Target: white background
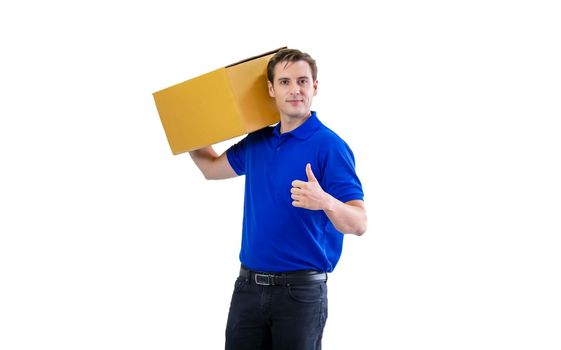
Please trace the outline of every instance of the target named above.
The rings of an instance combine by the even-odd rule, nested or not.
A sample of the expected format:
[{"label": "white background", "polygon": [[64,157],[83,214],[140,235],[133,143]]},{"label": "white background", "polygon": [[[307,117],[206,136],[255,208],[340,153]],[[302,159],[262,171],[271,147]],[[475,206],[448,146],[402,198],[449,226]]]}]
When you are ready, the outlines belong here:
[{"label": "white background", "polygon": [[[319,64],[319,93],[313,105],[324,123],[339,133],[353,148],[366,195],[370,227],[364,237],[346,237],[342,259],[330,279],[330,313],[324,336],[324,349],[561,349],[560,253],[561,175],[560,109],[561,85],[561,14],[552,1],[395,1],[363,3],[349,0],[330,5],[323,1],[264,2],[264,1],[141,2],[13,1],[0,4],[0,234],[0,349],[220,349],[238,260],[242,212],[243,178],[219,182],[205,181],[186,154],[172,157],[151,93],[238,60],[286,45],[309,52]],[[216,146],[220,152],[232,141]]]}]

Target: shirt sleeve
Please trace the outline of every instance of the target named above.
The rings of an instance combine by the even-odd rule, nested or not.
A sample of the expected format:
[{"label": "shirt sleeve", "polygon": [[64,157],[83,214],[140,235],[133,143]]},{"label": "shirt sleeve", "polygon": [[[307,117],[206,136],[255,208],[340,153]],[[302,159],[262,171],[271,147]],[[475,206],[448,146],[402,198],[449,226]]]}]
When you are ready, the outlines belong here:
[{"label": "shirt sleeve", "polygon": [[226,152],[227,158],[231,166],[237,175],[245,175],[246,171],[246,164],[245,159],[246,161],[247,136],[241,140],[237,143],[231,146]]},{"label": "shirt sleeve", "polygon": [[331,142],[324,157],[322,181],[320,183],[323,189],[328,193],[342,202],[347,202],[353,200],[364,200],[364,195],[361,183],[355,171],[355,159],[352,150],[343,140],[339,139],[338,142]]}]

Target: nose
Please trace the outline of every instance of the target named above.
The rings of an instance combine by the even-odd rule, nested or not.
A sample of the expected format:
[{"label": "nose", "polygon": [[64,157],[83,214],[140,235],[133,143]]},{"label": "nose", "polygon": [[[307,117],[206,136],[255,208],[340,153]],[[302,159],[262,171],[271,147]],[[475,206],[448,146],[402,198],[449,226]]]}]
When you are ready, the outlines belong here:
[{"label": "nose", "polygon": [[300,87],[298,83],[293,83],[291,87],[291,94],[295,95],[299,95],[301,91]]}]

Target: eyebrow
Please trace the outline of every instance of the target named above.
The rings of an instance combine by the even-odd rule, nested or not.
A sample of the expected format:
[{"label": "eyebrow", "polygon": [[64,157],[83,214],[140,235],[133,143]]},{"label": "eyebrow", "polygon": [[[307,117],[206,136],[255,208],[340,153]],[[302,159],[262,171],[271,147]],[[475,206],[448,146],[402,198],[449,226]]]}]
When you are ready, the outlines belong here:
[{"label": "eyebrow", "polygon": [[[310,77],[306,76],[300,76],[302,77],[297,77],[296,80],[297,80],[303,79],[310,80]],[[289,80],[292,78],[284,77],[280,77],[276,80]]]}]

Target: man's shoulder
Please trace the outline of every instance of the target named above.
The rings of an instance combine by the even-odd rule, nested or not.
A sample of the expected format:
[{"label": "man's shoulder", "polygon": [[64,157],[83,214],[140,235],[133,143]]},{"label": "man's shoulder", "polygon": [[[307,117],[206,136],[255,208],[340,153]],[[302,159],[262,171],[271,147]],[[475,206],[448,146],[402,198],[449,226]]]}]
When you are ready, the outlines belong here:
[{"label": "man's shoulder", "polygon": [[343,138],[339,136],[339,134],[323,124],[321,124],[314,136],[316,137],[323,142],[337,143],[341,143],[345,144],[346,143]]},{"label": "man's shoulder", "polygon": [[315,142],[322,145],[321,150],[327,154],[332,153],[347,153],[352,152],[351,148],[345,140],[336,132],[322,123],[314,135]]},{"label": "man's shoulder", "polygon": [[272,134],[274,128],[274,124],[273,126],[267,126],[263,128],[253,131],[248,134],[250,136],[267,136]]},{"label": "man's shoulder", "polygon": [[259,141],[257,140],[262,140],[269,137],[273,134],[274,126],[268,126],[251,132],[247,135],[247,139],[252,142]]}]

